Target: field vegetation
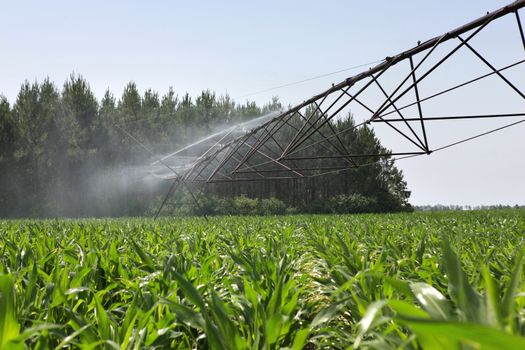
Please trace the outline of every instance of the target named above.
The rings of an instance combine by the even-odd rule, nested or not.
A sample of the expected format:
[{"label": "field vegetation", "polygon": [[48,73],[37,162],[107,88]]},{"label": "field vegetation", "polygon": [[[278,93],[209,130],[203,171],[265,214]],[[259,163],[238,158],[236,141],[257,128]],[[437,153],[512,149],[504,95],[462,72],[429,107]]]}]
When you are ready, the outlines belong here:
[{"label": "field vegetation", "polygon": [[525,210],[494,211],[361,215],[338,215],[257,217],[165,218],[155,221],[148,219],[0,221],[0,349],[166,349],[422,349],[525,349],[525,307],[523,276],[523,239],[525,232]]}]

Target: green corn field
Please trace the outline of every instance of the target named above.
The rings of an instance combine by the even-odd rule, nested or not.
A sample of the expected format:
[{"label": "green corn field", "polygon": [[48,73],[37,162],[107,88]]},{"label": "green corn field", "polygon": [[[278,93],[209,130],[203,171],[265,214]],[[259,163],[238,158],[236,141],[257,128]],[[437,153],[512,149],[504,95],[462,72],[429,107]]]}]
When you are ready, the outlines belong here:
[{"label": "green corn field", "polygon": [[525,304],[524,265],[525,210],[495,210],[489,211],[373,215],[250,217],[189,218],[80,220],[0,221],[0,349],[438,349],[525,349]]}]

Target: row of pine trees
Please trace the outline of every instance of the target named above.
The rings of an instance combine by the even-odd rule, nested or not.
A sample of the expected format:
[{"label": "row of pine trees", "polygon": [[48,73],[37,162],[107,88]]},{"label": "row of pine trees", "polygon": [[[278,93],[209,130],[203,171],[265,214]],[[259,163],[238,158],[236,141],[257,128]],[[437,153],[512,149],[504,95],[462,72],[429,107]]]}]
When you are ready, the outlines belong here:
[{"label": "row of pine trees", "polygon": [[[276,98],[263,107],[251,101],[240,105],[227,96],[219,96],[206,90],[194,99],[187,94],[179,96],[172,88],[162,96],[150,89],[140,93],[134,83],[128,83],[119,99],[108,90],[99,102],[86,80],[80,76],[71,75],[61,88],[48,79],[41,82],[24,82],[13,104],[0,95],[0,217],[111,216],[136,216],[151,213],[151,208],[156,205],[170,184],[147,181],[142,166],[151,157],[146,148],[157,154],[166,154],[217,129],[221,125],[228,125],[252,119],[283,107]],[[395,211],[410,208],[408,202],[409,194],[401,172],[388,162],[339,174],[302,181],[243,184],[230,184],[209,186],[203,190],[202,203],[211,203],[206,199],[245,196],[256,198],[276,197],[287,207],[304,212],[352,211],[352,201],[361,201],[360,211]],[[364,128],[345,136],[345,142],[354,147],[377,149],[381,147],[372,130]],[[333,123],[334,128],[346,128],[354,121],[350,118]]]}]

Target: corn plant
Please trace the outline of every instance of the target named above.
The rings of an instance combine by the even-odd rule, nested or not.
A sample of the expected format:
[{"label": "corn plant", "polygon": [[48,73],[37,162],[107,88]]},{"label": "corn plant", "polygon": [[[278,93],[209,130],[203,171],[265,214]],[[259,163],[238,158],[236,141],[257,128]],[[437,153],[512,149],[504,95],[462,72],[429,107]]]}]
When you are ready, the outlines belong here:
[{"label": "corn plant", "polygon": [[467,349],[524,348],[525,308],[523,277],[523,235],[525,231],[525,213],[521,210],[496,211],[367,215],[336,215],[265,217],[233,217],[160,219],[22,220],[0,221],[0,349],[352,349]]}]

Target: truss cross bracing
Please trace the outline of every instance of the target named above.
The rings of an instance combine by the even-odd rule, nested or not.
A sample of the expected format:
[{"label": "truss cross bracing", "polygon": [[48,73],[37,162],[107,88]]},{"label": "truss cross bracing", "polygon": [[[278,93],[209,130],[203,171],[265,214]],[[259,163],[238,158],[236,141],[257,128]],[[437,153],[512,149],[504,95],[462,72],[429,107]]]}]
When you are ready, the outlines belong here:
[{"label": "truss cross bracing", "polygon": [[[426,155],[525,121],[525,69],[525,36],[520,11],[525,5],[525,0],[519,0],[444,34],[423,42],[408,50],[393,56],[386,57],[381,63],[347,79],[287,110],[221,131],[196,144],[154,161],[154,172],[167,179],[175,179],[172,188],[185,183],[211,183],[309,178],[347,170],[387,160]],[[354,134],[372,128],[380,135],[386,135],[385,140],[396,140],[391,150],[380,147],[372,149],[348,149],[347,145]],[[476,130],[482,121],[489,121],[490,130]],[[356,122],[343,124],[342,120],[350,113]],[[459,135],[464,132],[457,140],[444,138]],[[507,120],[502,126],[493,122]],[[467,125],[464,121],[478,121]]]}]

